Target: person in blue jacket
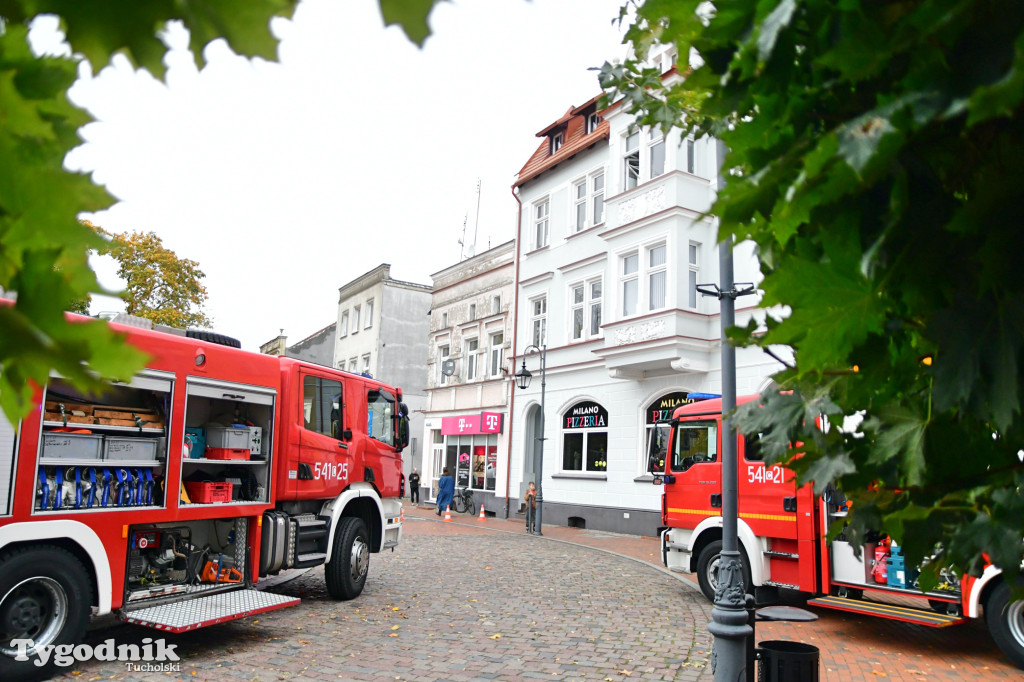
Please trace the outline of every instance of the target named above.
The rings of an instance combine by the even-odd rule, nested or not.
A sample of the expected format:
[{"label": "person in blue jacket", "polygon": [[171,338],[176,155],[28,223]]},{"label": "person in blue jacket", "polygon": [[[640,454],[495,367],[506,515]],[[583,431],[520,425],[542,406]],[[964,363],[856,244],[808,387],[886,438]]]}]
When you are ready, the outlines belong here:
[{"label": "person in blue jacket", "polygon": [[454,480],[449,473],[449,470],[446,466],[443,470],[442,475],[438,482],[437,505],[437,515],[441,515],[442,511],[451,506],[453,501],[454,487]]}]

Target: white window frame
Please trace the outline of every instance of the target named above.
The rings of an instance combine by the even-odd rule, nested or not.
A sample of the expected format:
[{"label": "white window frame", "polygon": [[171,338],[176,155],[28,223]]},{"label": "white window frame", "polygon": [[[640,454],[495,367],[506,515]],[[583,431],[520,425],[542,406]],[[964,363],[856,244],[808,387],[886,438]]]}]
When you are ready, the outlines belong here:
[{"label": "white window frame", "polygon": [[546,345],[547,299],[547,294],[530,299],[530,336],[532,344],[542,348]]},{"label": "white window frame", "polygon": [[[577,233],[602,223],[604,219],[605,170],[602,168],[580,178],[572,183],[570,215],[572,232]],[[597,188],[597,183],[600,179],[601,186]]]},{"label": "white window frame", "polygon": [[638,128],[631,133],[627,132],[623,137],[622,146],[622,162],[623,192],[634,188],[640,184],[641,180],[641,132]]},{"label": "white window frame", "polygon": [[[619,311],[622,318],[635,316],[639,312],[640,292],[640,250],[634,250],[619,256],[619,288],[620,302]],[[637,260],[632,271],[627,271],[627,261],[632,258]],[[627,285],[631,282],[636,285],[631,295],[626,293]],[[628,310],[631,302],[633,310]]]},{"label": "white window frame", "polygon": [[563,132],[556,132],[551,137],[551,145],[550,143],[551,154],[553,155],[559,151],[563,145],[565,137]]},{"label": "white window frame", "polygon": [[547,246],[550,235],[550,202],[548,197],[539,201],[535,202],[533,209],[533,231],[534,245],[537,249]]},{"label": "white window frame", "polygon": [[[589,340],[601,336],[600,328],[603,298],[603,284],[601,276],[574,282],[568,287],[569,329],[568,334],[570,343]],[[575,318],[578,311],[581,317],[581,328],[577,331],[575,323]],[[593,317],[595,308],[598,313],[598,323],[595,330],[593,323]],[[595,283],[601,288],[598,296],[594,298],[594,287]],[[582,289],[582,295],[579,301],[576,300],[576,291]]]},{"label": "white window frame", "polygon": [[492,297],[491,304],[491,314],[497,314],[501,312],[501,295],[497,294]]},{"label": "white window frame", "polygon": [[449,377],[442,373],[442,368],[444,361],[450,357],[450,344],[441,344],[437,346],[437,385],[444,386],[448,384]]},{"label": "white window frame", "polygon": [[362,365],[363,369],[361,370],[365,373],[370,373],[371,363],[371,354],[364,354],[362,357]]},{"label": "white window frame", "polygon": [[469,306],[469,318],[468,316],[469,321],[475,321],[477,317],[477,307],[476,303],[470,303]]},{"label": "white window frame", "polygon": [[[604,222],[604,216],[605,208],[604,201],[606,182],[606,174],[604,168],[594,173],[589,177],[590,189],[590,193],[588,202],[592,225],[597,225]],[[602,180],[600,189],[596,185],[598,179]]]},{"label": "white window frame", "polygon": [[[651,133],[650,138],[647,144],[647,170],[646,174],[649,179],[653,179],[662,175],[667,171],[667,146],[665,138],[661,132],[656,130]],[[660,147],[661,159],[661,167],[659,172],[655,173],[655,152]]]},{"label": "white window frame", "polygon": [[700,297],[697,291],[697,286],[700,276],[700,257],[701,243],[691,241],[688,245],[688,278],[687,307],[693,310],[697,310],[699,306]]},{"label": "white window frame", "polygon": [[365,305],[365,321],[364,328],[368,329],[372,328],[373,324],[374,299],[369,299]]},{"label": "white window frame", "polygon": [[345,371],[346,367],[346,362],[343,360],[338,363],[338,369],[342,371]]},{"label": "white window frame", "polygon": [[595,132],[601,121],[601,118],[599,114],[595,112],[591,112],[587,117],[586,122],[586,133],[589,134]]},{"label": "white window frame", "polygon": [[503,332],[490,334],[489,369],[489,374],[492,378],[502,375],[504,342],[504,336]]},{"label": "white window frame", "polygon": [[464,339],[464,353],[466,365],[466,372],[465,381],[472,381],[477,378],[479,342],[477,337]]},{"label": "white window frame", "polygon": [[590,222],[588,218],[588,179],[585,177],[573,183],[572,188],[572,198],[573,206],[571,215],[573,216],[573,232],[579,232],[590,226]]},{"label": "white window frame", "polygon": [[[668,305],[668,248],[666,242],[663,241],[646,247],[645,251],[647,267],[645,275],[645,281],[647,285],[647,292],[646,299],[648,303],[647,310],[649,311],[664,310]],[[658,273],[664,275],[663,294],[664,299],[656,307],[653,299],[654,291],[653,280]],[[661,263],[656,265],[651,263],[654,253],[658,249],[663,249],[664,253],[664,257]]]},{"label": "white window frame", "polygon": [[339,337],[343,338],[347,337],[349,328],[349,311],[347,310],[342,313],[341,318]]},{"label": "white window frame", "polygon": [[686,171],[690,174],[695,175],[695,169],[696,165],[695,160],[695,140],[691,137],[686,138]]},{"label": "white window frame", "polygon": [[361,309],[358,305],[352,307],[352,324],[351,333],[354,334],[358,333],[359,329],[360,319],[360,313]]},{"label": "white window frame", "polygon": [[358,373],[358,357],[352,357],[349,361],[349,368],[352,373]]}]

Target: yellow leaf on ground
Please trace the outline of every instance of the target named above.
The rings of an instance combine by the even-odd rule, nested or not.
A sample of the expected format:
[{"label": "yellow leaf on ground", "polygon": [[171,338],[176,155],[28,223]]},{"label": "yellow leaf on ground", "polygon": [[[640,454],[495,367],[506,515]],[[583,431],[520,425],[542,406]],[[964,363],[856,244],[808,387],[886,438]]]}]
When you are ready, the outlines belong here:
[{"label": "yellow leaf on ground", "polygon": [[499,639],[501,638],[501,634],[495,634],[488,638],[493,639]]}]

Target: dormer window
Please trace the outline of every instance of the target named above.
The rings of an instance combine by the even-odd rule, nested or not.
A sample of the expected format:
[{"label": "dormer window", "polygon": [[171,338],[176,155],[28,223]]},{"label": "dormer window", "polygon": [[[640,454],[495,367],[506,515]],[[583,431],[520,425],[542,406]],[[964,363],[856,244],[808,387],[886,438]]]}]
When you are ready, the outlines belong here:
[{"label": "dormer window", "polygon": [[551,154],[555,154],[562,146],[564,141],[564,135],[561,131],[552,135],[551,140]]},{"label": "dormer window", "polygon": [[597,128],[601,121],[600,117],[596,112],[588,115],[586,121],[586,133],[589,134],[594,132]]}]

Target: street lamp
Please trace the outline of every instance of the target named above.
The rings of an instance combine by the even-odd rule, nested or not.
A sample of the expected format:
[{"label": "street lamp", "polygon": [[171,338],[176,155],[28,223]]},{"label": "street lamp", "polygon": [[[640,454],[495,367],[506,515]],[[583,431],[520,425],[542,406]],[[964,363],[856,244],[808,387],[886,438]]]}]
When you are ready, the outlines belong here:
[{"label": "street lamp", "polygon": [[517,386],[524,391],[529,387],[532,376],[531,372],[526,369],[525,358],[532,354],[540,354],[541,397],[539,445],[539,455],[536,470],[537,477],[536,514],[534,535],[542,536],[542,513],[543,495],[542,491],[544,443],[545,413],[546,361],[546,345],[542,347],[531,345],[524,350],[521,370],[515,374]]}]

